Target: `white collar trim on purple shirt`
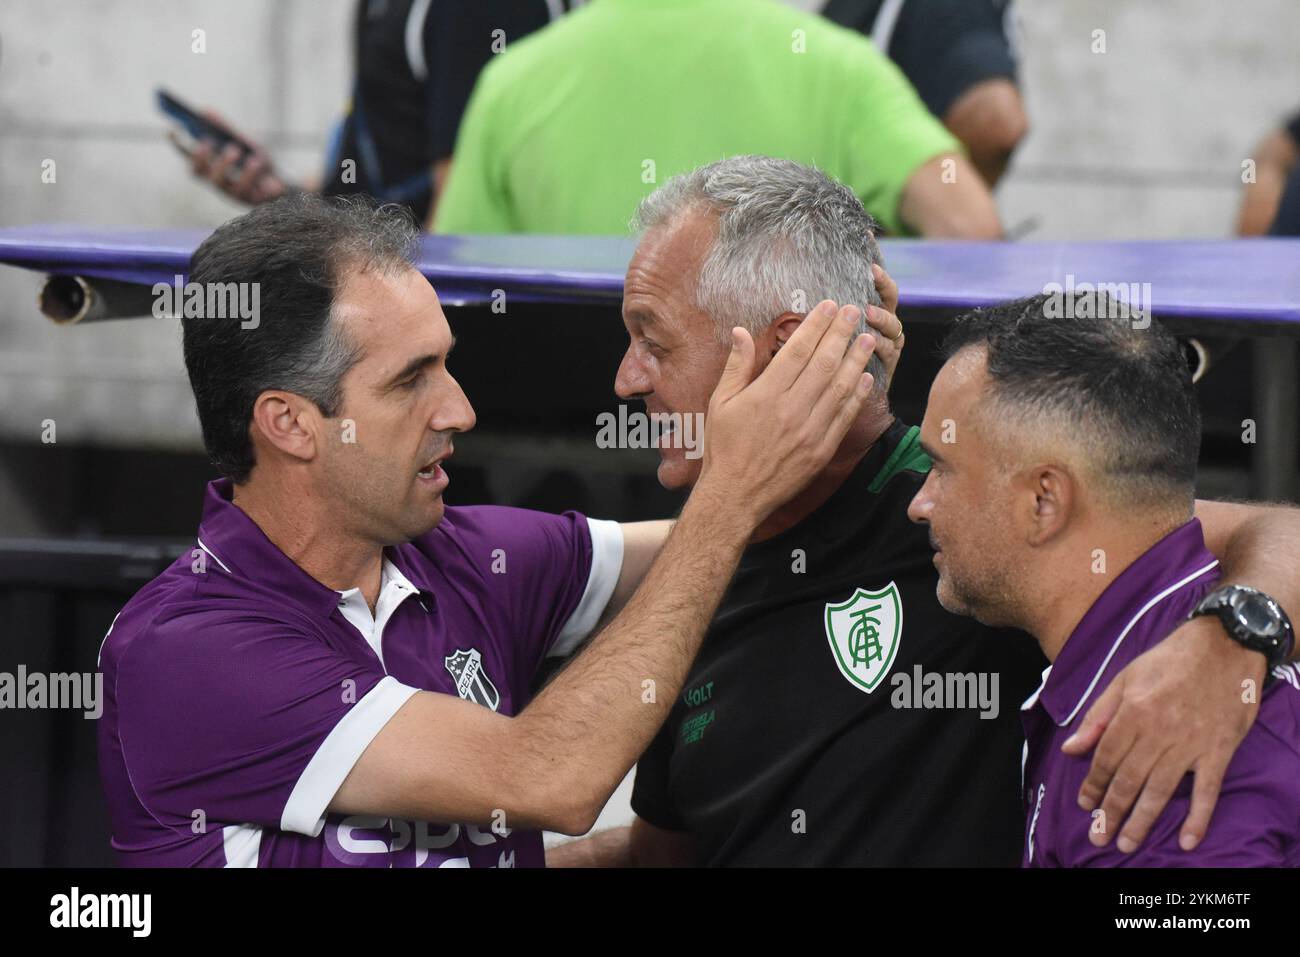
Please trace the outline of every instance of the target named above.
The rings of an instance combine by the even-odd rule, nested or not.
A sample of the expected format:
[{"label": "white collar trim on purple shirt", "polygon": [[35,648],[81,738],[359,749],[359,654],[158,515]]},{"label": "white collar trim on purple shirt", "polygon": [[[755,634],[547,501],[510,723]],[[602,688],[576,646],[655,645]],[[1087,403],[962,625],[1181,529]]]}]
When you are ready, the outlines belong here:
[{"label": "white collar trim on purple shirt", "polygon": [[1052,669],[1052,665],[1050,663],[1042,672],[1040,684],[1036,690],[1025,700],[1021,707],[1021,711],[1028,711],[1036,704],[1042,691],[1046,684]]},{"label": "white collar trim on purple shirt", "polygon": [[419,593],[419,589],[409,581],[397,566],[385,557],[382,566],[380,593],[373,616],[359,588],[355,587],[344,591],[336,590],[340,596],[339,609],[347,621],[353,625],[372,648],[383,666],[382,642],[383,630],[392,614],[407,597]]},{"label": "white collar trim on purple shirt", "polygon": [[1163,600],[1219,565],[1216,559],[1167,588],[1149,600],[1126,625],[1117,638],[1075,707],[1065,719],[1057,725],[1064,728],[1070,724],[1091,696],[1107,666],[1132,628],[1154,607]]},{"label": "white collar trim on purple shirt", "polygon": [[229,568],[222,562],[220,558],[213,553],[201,540],[196,537],[196,541],[200,549],[207,554],[228,574],[233,574]]}]

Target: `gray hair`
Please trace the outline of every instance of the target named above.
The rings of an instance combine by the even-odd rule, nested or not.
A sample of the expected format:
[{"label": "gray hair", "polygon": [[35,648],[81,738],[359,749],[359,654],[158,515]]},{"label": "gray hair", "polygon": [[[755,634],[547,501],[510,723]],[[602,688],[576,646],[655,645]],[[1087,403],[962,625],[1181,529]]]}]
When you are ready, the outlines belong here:
[{"label": "gray hair", "polygon": [[[870,267],[882,261],[875,234],[879,227],[852,190],[815,168],[788,160],[756,155],[726,158],[672,178],[641,201],[632,224],[637,233],[670,223],[684,213],[704,210],[718,215],[718,235],[701,268],[694,303],[714,319],[720,341],[728,343],[730,329],[737,324],[757,336],[784,312],[806,313],[823,298],[864,310],[858,332],[870,332],[864,317],[867,305],[881,305]],[[885,387],[883,363],[873,355],[869,368],[879,389]]]}]

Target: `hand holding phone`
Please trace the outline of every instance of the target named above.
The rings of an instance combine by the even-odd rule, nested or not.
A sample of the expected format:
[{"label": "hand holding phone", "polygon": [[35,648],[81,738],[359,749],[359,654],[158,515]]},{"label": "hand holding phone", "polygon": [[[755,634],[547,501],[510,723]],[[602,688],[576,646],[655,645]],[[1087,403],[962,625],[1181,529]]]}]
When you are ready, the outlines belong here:
[{"label": "hand holding phone", "polygon": [[178,122],[189,138],[185,139],[175,130],[168,132],[169,139],[178,150],[188,158],[194,175],[209,181],[229,197],[254,205],[279,197],[291,188],[274,170],[269,156],[261,147],[237,133],[214,113],[196,111],[160,88],[157,92],[159,109]]}]

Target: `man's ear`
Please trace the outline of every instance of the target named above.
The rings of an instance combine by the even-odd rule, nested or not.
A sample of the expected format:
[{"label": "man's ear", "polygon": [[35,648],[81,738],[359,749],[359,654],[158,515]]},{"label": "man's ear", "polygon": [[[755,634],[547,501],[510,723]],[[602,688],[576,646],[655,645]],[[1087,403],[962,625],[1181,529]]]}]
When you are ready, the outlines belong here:
[{"label": "man's ear", "polygon": [[[783,345],[788,341],[804,320],[804,315],[787,311],[775,319],[765,332],[761,351],[770,360]],[[770,337],[770,343],[765,340]]]},{"label": "man's ear", "polygon": [[303,462],[312,460],[317,455],[321,421],[319,412],[315,405],[297,394],[275,390],[269,390],[260,394],[255,401],[250,428],[254,443],[266,445]]},{"label": "man's ear", "polygon": [[1078,501],[1076,479],[1068,470],[1060,466],[1039,464],[1026,469],[1016,480],[1017,487],[1023,487],[1027,504],[1028,520],[1027,543],[1035,547],[1046,545],[1063,533],[1069,524]]}]

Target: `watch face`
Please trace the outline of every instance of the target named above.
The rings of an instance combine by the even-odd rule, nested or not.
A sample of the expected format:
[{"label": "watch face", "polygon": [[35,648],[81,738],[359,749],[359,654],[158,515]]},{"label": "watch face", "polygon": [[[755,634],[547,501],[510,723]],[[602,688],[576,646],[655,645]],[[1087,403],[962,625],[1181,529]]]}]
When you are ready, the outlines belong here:
[{"label": "watch face", "polygon": [[1281,631],[1281,620],[1270,600],[1259,595],[1239,595],[1232,603],[1235,614],[1241,624],[1255,634],[1265,637],[1274,637]]}]

